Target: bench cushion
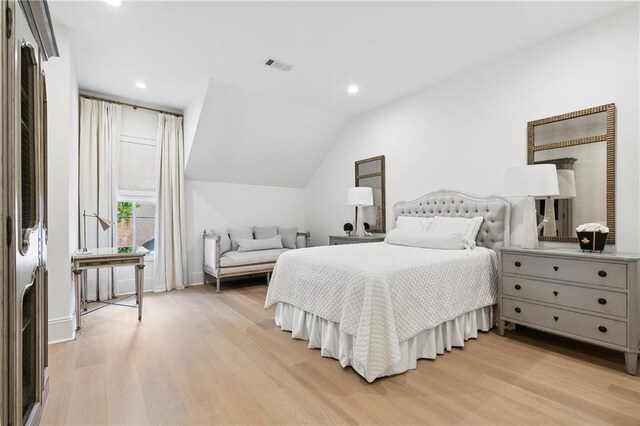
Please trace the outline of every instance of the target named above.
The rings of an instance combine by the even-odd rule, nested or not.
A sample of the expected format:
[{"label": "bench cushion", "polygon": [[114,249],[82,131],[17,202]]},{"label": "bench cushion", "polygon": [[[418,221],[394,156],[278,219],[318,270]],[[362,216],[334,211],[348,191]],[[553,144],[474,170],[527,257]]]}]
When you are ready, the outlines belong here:
[{"label": "bench cushion", "polygon": [[270,249],[268,250],[264,250],[245,252],[230,251],[223,254],[220,258],[220,266],[225,267],[240,266],[254,264],[275,262],[279,256],[281,254],[289,250],[287,249]]}]

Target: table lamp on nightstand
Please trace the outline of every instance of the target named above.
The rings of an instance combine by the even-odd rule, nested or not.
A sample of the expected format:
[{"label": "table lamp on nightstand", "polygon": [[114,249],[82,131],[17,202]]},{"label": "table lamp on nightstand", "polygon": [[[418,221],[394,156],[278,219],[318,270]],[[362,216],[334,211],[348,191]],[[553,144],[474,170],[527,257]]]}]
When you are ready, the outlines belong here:
[{"label": "table lamp on nightstand", "polygon": [[[505,195],[509,196],[526,197],[525,201],[523,218],[524,236],[524,243],[522,247],[530,249],[538,248],[538,234],[539,228],[537,222],[537,218],[535,204],[535,198],[557,196],[559,192],[558,176],[555,164],[540,164],[523,166],[507,169],[505,175]],[[546,217],[540,225],[544,226],[550,219]],[[547,200],[551,199],[551,203],[553,203],[553,198],[547,198]]]},{"label": "table lamp on nightstand", "polygon": [[362,237],[365,235],[364,224],[364,218],[363,207],[374,205],[373,200],[373,192],[371,187],[353,187],[348,189],[347,196],[347,201],[346,205],[351,206],[357,206],[356,219],[356,237]]}]

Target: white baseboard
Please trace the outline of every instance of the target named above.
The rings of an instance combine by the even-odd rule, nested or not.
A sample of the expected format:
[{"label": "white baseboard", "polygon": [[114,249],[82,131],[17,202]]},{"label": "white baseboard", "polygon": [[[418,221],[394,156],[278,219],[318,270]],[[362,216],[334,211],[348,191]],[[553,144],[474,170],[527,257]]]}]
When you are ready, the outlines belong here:
[{"label": "white baseboard", "polygon": [[[204,273],[201,269],[200,271],[190,272],[188,277],[188,281],[189,285],[198,285],[203,284],[204,277]],[[210,276],[207,280],[211,280]],[[214,280],[215,282],[215,277]]]},{"label": "white baseboard", "polygon": [[68,316],[70,317],[54,319],[48,321],[48,343],[50,344],[73,340],[74,340],[76,336],[75,329],[75,318],[72,316]]},{"label": "white baseboard", "polygon": [[[127,294],[131,294],[135,293],[135,279],[124,279],[120,280],[117,280],[116,285],[118,290],[118,294],[122,295]],[[145,292],[149,291],[153,291],[154,287],[154,277],[145,277],[144,282],[144,286],[143,291]]]}]

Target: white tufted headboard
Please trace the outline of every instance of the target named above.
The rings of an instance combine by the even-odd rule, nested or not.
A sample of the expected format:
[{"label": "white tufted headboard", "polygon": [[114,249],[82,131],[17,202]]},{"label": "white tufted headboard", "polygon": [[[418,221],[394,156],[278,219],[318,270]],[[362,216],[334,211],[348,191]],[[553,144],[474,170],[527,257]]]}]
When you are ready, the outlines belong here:
[{"label": "white tufted headboard", "polygon": [[475,197],[452,191],[442,190],[427,194],[417,200],[397,203],[393,206],[394,224],[398,216],[432,217],[437,216],[460,217],[470,217],[483,216],[484,220],[478,233],[476,240],[477,245],[493,249],[509,246],[510,228],[510,213],[511,205],[505,198],[494,196],[483,198]]}]

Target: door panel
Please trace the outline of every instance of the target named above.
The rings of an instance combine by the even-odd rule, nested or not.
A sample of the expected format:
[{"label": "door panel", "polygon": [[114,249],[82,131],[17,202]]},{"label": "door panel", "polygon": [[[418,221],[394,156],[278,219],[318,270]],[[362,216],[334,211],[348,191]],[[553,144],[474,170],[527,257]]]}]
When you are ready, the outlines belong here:
[{"label": "door panel", "polygon": [[44,164],[42,115],[43,111],[40,65],[40,53],[25,16],[19,4],[10,1],[14,27],[8,43],[8,83],[11,107],[8,111],[7,164],[8,214],[12,219],[12,235],[9,253],[9,330],[11,346],[9,353],[9,422],[16,424],[36,424],[41,410],[43,390],[45,385],[44,368],[45,329],[46,319],[44,315],[44,268],[43,249],[44,177],[42,172]]}]

